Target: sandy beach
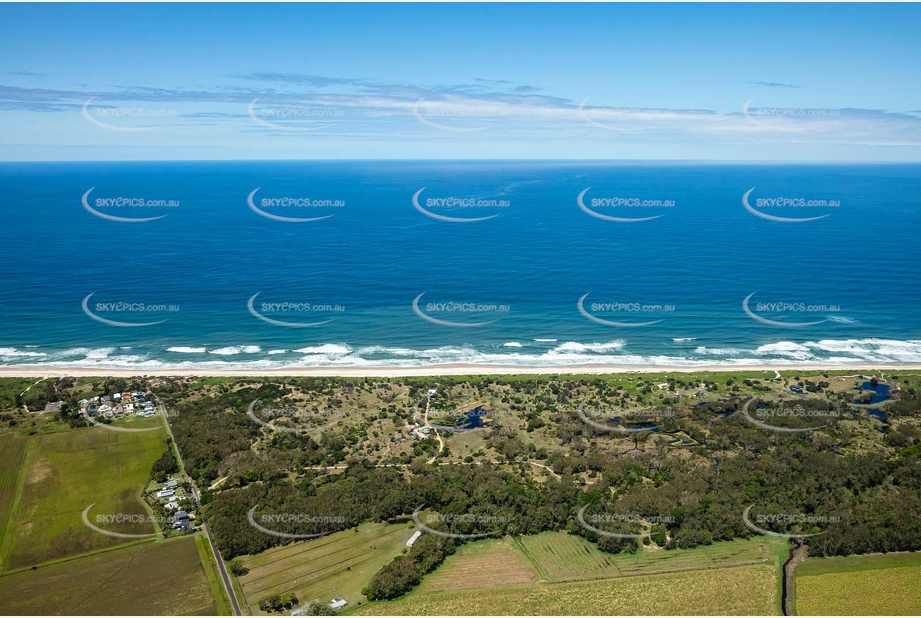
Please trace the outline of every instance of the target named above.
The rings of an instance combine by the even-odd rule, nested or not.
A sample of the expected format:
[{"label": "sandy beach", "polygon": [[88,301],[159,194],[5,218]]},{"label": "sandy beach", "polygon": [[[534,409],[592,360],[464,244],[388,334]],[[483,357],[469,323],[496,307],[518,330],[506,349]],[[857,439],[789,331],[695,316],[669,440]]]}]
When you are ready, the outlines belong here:
[{"label": "sandy beach", "polygon": [[39,366],[0,367],[0,377],[85,377],[98,376],[121,377],[143,376],[160,377],[267,377],[290,376],[319,377],[369,377],[388,378],[479,375],[541,375],[651,373],[737,372],[742,371],[756,372],[837,371],[892,371],[921,370],[921,364],[838,365],[800,363],[784,365],[779,364],[671,366],[611,365],[526,366],[450,364],[409,367],[303,367],[263,370],[233,370],[183,369],[143,370]]}]

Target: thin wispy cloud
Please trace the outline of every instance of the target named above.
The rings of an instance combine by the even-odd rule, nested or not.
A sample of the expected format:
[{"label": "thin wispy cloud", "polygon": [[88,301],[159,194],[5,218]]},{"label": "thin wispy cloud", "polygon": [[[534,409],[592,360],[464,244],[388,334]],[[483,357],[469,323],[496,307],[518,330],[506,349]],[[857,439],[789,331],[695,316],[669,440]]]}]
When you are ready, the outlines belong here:
[{"label": "thin wispy cloud", "polygon": [[778,82],[764,81],[751,81],[750,84],[762,86],[772,88],[782,88],[795,89],[800,87],[795,84]]}]

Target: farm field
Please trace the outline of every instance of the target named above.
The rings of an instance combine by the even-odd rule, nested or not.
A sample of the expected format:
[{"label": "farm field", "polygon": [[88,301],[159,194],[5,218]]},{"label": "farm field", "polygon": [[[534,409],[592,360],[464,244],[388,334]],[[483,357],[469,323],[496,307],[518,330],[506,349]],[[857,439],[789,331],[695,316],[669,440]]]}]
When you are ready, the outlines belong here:
[{"label": "farm field", "polygon": [[514,546],[515,542],[510,536],[500,539],[491,539],[465,544],[458,549],[455,554],[448,556],[443,564],[432,573],[425,576],[416,591],[423,593],[476,588],[483,588],[525,583],[536,582],[539,577],[529,560]]},{"label": "farm field", "polygon": [[[21,468],[25,455],[27,441],[11,433],[0,434],[0,546],[5,533],[20,474]],[[0,560],[0,571],[4,565]]]},{"label": "farm field", "polygon": [[204,568],[200,560],[195,537],[184,537],[167,541],[142,542],[40,567],[36,570],[27,570],[0,576],[0,615],[214,615],[216,609]]},{"label": "farm field", "polygon": [[921,615],[921,552],[825,558],[809,558],[795,570],[796,593],[796,609],[798,615]]},{"label": "farm field", "polygon": [[[10,570],[113,546],[122,541],[93,532],[82,523],[81,515],[84,508],[95,503],[89,515],[91,520],[99,514],[148,514],[139,497],[140,490],[147,484],[152,466],[166,449],[166,430],[135,433],[121,433],[98,428],[86,428],[29,437],[27,453],[21,472],[22,477],[20,495],[9,516],[1,546],[4,569]],[[130,533],[149,533],[155,531],[149,522],[106,524],[105,529]]]},{"label": "farm field", "polygon": [[425,594],[415,591],[399,600],[369,604],[351,613],[365,615],[672,615],[684,614],[727,615],[772,615],[777,613],[777,572],[773,565],[762,564],[711,570],[676,572],[599,580],[556,583],[523,584],[490,589],[488,594],[480,590],[449,591]]},{"label": "farm field", "polygon": [[267,594],[294,592],[302,604],[317,599],[327,602],[334,597],[342,597],[353,607],[367,599],[360,593],[377,571],[400,553],[413,531],[404,524],[364,523],[357,529],[348,530],[317,539],[302,541],[274,548],[253,556],[240,557],[240,561],[250,570],[248,574],[238,578],[245,597],[243,601],[254,615],[261,614],[258,601]]},{"label": "farm field", "polygon": [[599,550],[595,545],[580,537],[562,532],[550,532],[537,535],[517,537],[515,543],[522,553],[532,562],[542,579],[555,582],[587,579],[606,578],[687,570],[714,569],[760,563],[775,564],[779,570],[787,544],[782,540],[759,538],[718,543],[692,549],[664,550],[641,550],[632,555],[627,553],[613,555]]}]

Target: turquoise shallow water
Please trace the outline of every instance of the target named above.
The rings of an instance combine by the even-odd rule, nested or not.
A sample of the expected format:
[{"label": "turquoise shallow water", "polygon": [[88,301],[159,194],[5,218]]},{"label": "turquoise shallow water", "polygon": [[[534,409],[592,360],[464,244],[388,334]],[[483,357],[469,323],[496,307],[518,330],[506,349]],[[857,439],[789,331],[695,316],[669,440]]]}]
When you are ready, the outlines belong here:
[{"label": "turquoise shallow water", "polygon": [[555,163],[519,162],[316,162],[178,163],[0,164],[3,210],[0,309],[0,364],[46,364],[108,368],[271,368],[287,366],[397,366],[460,362],[541,365],[600,363],[669,365],[822,362],[833,364],[921,362],[921,289],[918,285],[921,230],[921,165],[826,166]]}]

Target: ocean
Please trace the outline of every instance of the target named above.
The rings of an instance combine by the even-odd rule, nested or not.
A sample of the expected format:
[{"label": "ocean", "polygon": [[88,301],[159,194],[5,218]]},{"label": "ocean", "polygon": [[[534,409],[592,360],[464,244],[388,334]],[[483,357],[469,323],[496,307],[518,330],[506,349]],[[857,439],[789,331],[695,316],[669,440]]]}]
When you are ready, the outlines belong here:
[{"label": "ocean", "polygon": [[3,210],[0,303],[0,365],[125,369],[271,369],[287,367],[387,367],[458,363],[561,367],[574,364],[713,365],[824,363],[829,365],[921,363],[921,165],[738,165],[689,163],[332,161],[328,162],[265,162],[0,163]]}]

